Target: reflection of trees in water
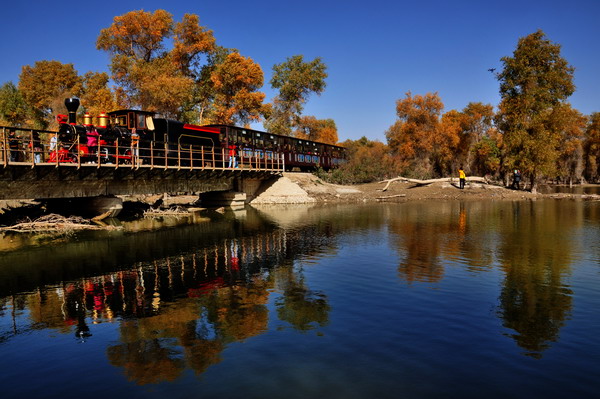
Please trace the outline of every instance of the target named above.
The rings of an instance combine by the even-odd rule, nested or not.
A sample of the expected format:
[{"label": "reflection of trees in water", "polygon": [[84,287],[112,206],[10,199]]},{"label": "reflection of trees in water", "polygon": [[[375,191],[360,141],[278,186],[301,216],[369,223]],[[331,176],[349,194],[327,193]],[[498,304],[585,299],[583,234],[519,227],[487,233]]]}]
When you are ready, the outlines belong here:
[{"label": "reflection of trees in water", "polygon": [[[428,282],[432,283],[440,281],[444,274],[444,266],[442,260],[463,259],[467,264],[469,269],[475,272],[488,269],[492,263],[492,253],[486,249],[485,243],[490,240],[490,233],[488,229],[478,230],[478,226],[471,226],[468,221],[472,217],[478,217],[487,210],[477,203],[465,203],[453,201],[438,203],[418,203],[404,204],[400,212],[392,216],[389,226],[392,233],[398,237],[398,247],[401,258],[398,270],[401,279],[408,282]],[[473,240],[472,236],[477,236],[477,240]]]},{"label": "reflection of trees in water", "polygon": [[[324,224],[324,230],[312,228],[295,231],[276,230],[235,238],[226,238],[189,252],[150,261],[138,262],[129,269],[70,281],[29,294],[15,296],[24,300],[19,308],[28,310],[30,324],[27,329],[53,328],[62,333],[74,333],[80,339],[94,339],[94,324],[119,321],[120,342],[106,349],[110,364],[123,369],[128,379],[143,384],[175,380],[187,367],[199,374],[220,360],[220,354],[228,344],[245,340],[263,333],[268,327],[269,311],[266,306],[270,294],[279,286],[286,301],[278,306],[278,313],[295,328],[305,330],[314,324],[324,325],[327,320],[328,307],[325,296],[311,291],[293,266],[295,258],[310,256],[316,251],[331,251],[335,237]],[[3,333],[7,340],[19,331]],[[301,315],[301,319],[291,316],[291,314]],[[9,296],[2,301],[7,304]]]},{"label": "reflection of trees in water", "polygon": [[401,258],[398,268],[401,279],[410,282],[437,282],[444,276],[444,263],[458,258],[467,265],[467,269],[476,272],[489,269],[496,255],[505,274],[504,283],[501,290],[499,316],[503,321],[504,326],[516,332],[511,337],[532,356],[540,356],[541,352],[549,347],[549,343],[557,340],[561,329],[569,315],[572,305],[571,290],[562,282],[570,271],[569,266],[573,249],[568,230],[583,219],[582,208],[570,206],[555,201],[509,202],[498,204],[465,203],[407,204],[390,221],[390,229],[398,238],[398,246]]},{"label": "reflection of trees in water", "polygon": [[[179,353],[175,350],[166,346],[162,340],[156,339],[136,339],[131,342],[125,343],[115,346],[109,347],[107,351],[107,355],[112,365],[124,368],[127,378],[141,385],[166,381],[173,381],[179,377],[182,373],[184,364],[183,360],[179,358]],[[130,322],[122,322],[121,328],[133,323]]]},{"label": "reflection of trees in water", "polygon": [[330,308],[325,294],[321,292],[311,290],[306,286],[303,277],[294,272],[292,267],[289,267],[280,269],[275,272],[275,278],[279,287],[282,291],[282,295],[276,302],[277,312],[279,319],[288,323],[294,328],[303,332],[316,328],[315,324],[321,326],[325,326],[328,322],[328,316]]},{"label": "reflection of trees in water", "polygon": [[[516,202],[511,204],[512,210],[511,216],[504,219],[502,239],[499,249],[499,255],[505,276],[504,284],[501,290],[499,315],[504,321],[504,326],[516,332],[512,336],[520,347],[526,350],[528,355],[541,358],[541,352],[549,347],[549,343],[557,340],[572,307],[572,292],[562,281],[569,272],[573,245],[567,232],[580,218],[575,214],[568,212],[572,207],[557,209],[559,202],[548,202],[539,204]],[[542,207],[546,207],[548,212],[543,212]]]}]

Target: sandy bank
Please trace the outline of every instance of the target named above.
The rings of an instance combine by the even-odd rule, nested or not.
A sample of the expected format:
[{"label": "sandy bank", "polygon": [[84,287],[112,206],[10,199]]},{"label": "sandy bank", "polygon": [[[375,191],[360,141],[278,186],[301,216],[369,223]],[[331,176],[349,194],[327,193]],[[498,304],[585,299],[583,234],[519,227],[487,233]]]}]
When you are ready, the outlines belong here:
[{"label": "sandy bank", "polygon": [[324,182],[316,176],[309,173],[285,173],[282,177],[274,181],[250,203],[257,204],[330,202],[343,201],[341,202],[396,201],[422,200],[435,199],[445,200],[464,199],[529,199],[542,198],[547,195],[514,190],[499,186],[475,183],[467,183],[465,189],[461,190],[453,183],[444,182],[420,186],[405,182],[393,182],[384,193],[382,190],[387,184],[378,182],[351,186],[344,186],[331,184]]}]

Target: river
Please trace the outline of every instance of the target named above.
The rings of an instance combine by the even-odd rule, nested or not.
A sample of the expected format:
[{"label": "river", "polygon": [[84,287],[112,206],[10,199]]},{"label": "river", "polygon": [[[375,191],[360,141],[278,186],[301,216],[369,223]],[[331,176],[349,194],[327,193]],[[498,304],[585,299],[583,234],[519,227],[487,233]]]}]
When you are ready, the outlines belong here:
[{"label": "river", "polygon": [[389,204],[275,206],[190,218],[124,222],[122,231],[80,233],[61,237],[10,235],[0,236],[0,383],[3,398],[87,396],[125,398],[313,398],[532,398],[593,397],[600,387],[600,315],[600,203],[568,200],[530,201],[426,201]]}]

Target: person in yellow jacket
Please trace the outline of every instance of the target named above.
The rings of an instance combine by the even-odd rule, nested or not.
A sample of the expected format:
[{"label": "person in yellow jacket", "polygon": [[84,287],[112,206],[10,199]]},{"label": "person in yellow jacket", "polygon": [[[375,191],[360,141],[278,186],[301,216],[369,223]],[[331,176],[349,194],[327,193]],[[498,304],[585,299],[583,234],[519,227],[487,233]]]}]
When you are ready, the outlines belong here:
[{"label": "person in yellow jacket", "polygon": [[462,164],[459,169],[459,175],[460,189],[464,189],[466,179],[466,175],[463,169],[463,168]]}]

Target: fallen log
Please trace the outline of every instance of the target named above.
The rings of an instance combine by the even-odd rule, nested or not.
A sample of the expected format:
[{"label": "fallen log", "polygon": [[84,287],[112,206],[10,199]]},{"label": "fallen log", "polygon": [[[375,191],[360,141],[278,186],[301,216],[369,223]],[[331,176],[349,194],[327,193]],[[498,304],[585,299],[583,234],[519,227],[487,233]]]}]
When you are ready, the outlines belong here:
[{"label": "fallen log", "polygon": [[376,197],[377,200],[385,200],[393,198],[404,197],[406,197],[406,194],[399,194],[395,195],[385,196],[380,197]]},{"label": "fallen log", "polygon": [[[381,191],[386,191],[389,187],[392,182],[399,181],[403,181],[413,183],[418,186],[428,185],[433,183],[444,182],[453,182],[457,178],[447,177],[449,178],[427,179],[428,180],[413,179],[399,176],[399,177],[387,180],[381,181],[380,183],[387,182],[386,186]],[[466,178],[466,181],[471,182],[478,182],[486,184],[490,184],[485,177],[471,176]]]}]

